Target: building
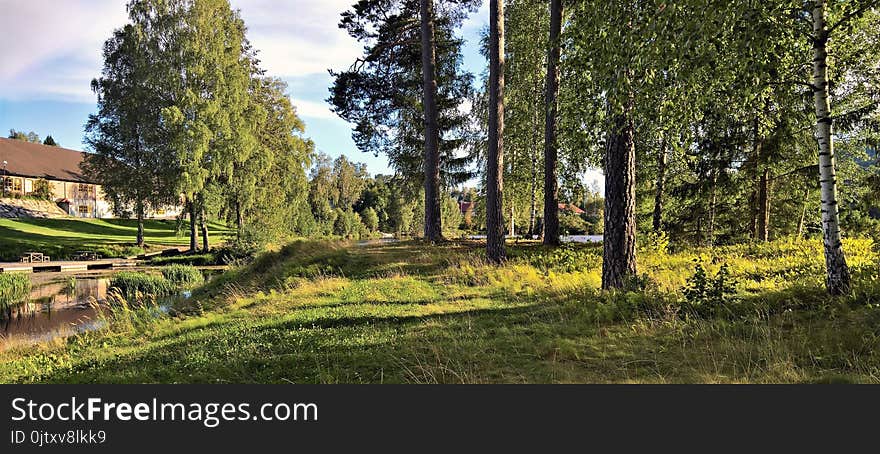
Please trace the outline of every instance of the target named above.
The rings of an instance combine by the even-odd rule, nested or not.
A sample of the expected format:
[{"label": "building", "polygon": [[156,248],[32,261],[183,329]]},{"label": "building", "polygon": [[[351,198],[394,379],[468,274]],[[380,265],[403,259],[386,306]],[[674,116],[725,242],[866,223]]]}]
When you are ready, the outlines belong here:
[{"label": "building", "polygon": [[585,213],[585,211],[573,204],[567,204],[561,203],[557,205],[560,212],[566,211],[577,215],[581,215]]},{"label": "building", "polygon": [[[45,180],[49,183],[50,199],[71,216],[87,218],[109,218],[114,217],[112,206],[106,199],[102,188],[81,171],[80,165],[84,159],[85,153],[73,150],[12,139],[0,138],[0,187],[3,197],[15,196],[19,197],[33,195],[38,186],[38,181]],[[179,208],[171,208],[148,213],[148,217],[154,218],[173,217],[180,213]]]}]

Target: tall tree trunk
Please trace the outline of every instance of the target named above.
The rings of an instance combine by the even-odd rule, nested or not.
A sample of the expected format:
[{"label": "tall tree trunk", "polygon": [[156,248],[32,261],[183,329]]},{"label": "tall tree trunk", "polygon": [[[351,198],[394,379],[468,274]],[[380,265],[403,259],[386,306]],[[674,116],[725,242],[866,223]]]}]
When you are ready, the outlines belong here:
[{"label": "tall tree trunk", "polygon": [[557,121],[559,82],[559,65],[561,50],[561,43],[560,38],[563,9],[562,0],[551,0],[550,9],[550,23],[549,42],[545,88],[545,132],[544,155],[544,230],[543,245],[555,246],[560,244],[559,231],[557,166],[558,166]]},{"label": "tall tree trunk", "polygon": [[602,289],[623,288],[636,273],[635,238],[636,233],[635,214],[635,161],[634,126],[631,117],[632,99],[629,99],[622,113],[615,114],[612,120],[605,151],[605,211],[603,243]]},{"label": "tall tree trunk", "polygon": [[770,181],[769,170],[765,165],[760,176],[758,192],[758,199],[757,234],[757,239],[763,242],[769,242],[770,204]]},{"label": "tall tree trunk", "polygon": [[652,226],[655,233],[659,233],[662,228],[662,218],[663,200],[665,181],[665,177],[668,157],[667,155],[666,138],[662,137],[658,158],[658,174],[656,183],[653,213],[653,224]]},{"label": "tall tree trunk", "polygon": [[623,113],[615,115],[612,120],[605,151],[605,231],[603,235],[602,289],[623,288],[636,273],[636,158],[634,135],[634,128],[631,117],[632,99],[629,99]]},{"label": "tall tree trunk", "polygon": [[851,289],[850,274],[842,246],[839,224],[835,162],[832,131],[832,125],[827,68],[828,53],[826,48],[829,36],[825,8],[826,0],[815,0],[812,13],[814,38],[813,79],[813,89],[816,117],[816,136],[819,148],[819,161],[822,221],[826,267],[826,288],[831,295],[840,295],[849,293]]},{"label": "tall tree trunk", "polygon": [[805,219],[808,205],[809,187],[806,187],[804,191],[803,199],[801,216],[798,224],[797,235],[800,239],[803,237],[804,228],[805,224]]},{"label": "tall tree trunk", "polygon": [[440,164],[439,141],[438,110],[436,102],[437,87],[436,72],[434,17],[433,0],[420,0],[421,32],[421,49],[423,81],[423,97],[425,136],[424,165],[425,175],[425,221],[424,232],[426,240],[433,242],[442,241],[442,235],[440,193]]},{"label": "tall tree trunk", "polygon": [[199,200],[199,221],[202,239],[202,250],[205,252],[209,251],[209,236],[207,222],[207,211],[205,206],[204,197],[200,193]]},{"label": "tall tree trunk", "polygon": [[504,81],[504,19],[503,0],[490,0],[490,35],[489,128],[488,135],[489,145],[486,177],[487,195],[487,256],[490,261],[499,263],[505,260],[503,213],[502,212],[503,190],[503,153],[504,103],[503,97]]},{"label": "tall tree trunk", "polygon": [[240,238],[243,232],[243,216],[240,202],[236,202],[235,207],[236,205],[236,218],[237,236]]},{"label": "tall tree trunk", "polygon": [[191,198],[187,200],[187,204],[189,213],[190,241],[189,249],[192,254],[198,251],[196,226],[197,220],[195,202]]},{"label": "tall tree trunk", "polygon": [[138,200],[136,208],[137,226],[137,230],[136,243],[138,247],[143,247],[145,242],[144,241],[144,220],[145,214],[144,203]]},{"label": "tall tree trunk", "polygon": [[759,224],[760,212],[760,177],[762,165],[762,155],[763,139],[760,135],[760,125],[758,115],[753,118],[753,149],[752,154],[754,162],[754,187],[750,198],[751,206],[751,211],[750,228],[749,233],[752,239],[756,240],[760,238]]},{"label": "tall tree trunk", "polygon": [[537,188],[537,157],[533,155],[532,160],[530,190],[530,213],[528,231],[529,239],[532,239],[535,232]]},{"label": "tall tree trunk", "polygon": [[709,208],[708,213],[706,245],[710,246],[714,245],[715,226],[715,222],[717,207],[717,184],[718,174],[717,169],[712,169],[712,180],[710,192]]}]

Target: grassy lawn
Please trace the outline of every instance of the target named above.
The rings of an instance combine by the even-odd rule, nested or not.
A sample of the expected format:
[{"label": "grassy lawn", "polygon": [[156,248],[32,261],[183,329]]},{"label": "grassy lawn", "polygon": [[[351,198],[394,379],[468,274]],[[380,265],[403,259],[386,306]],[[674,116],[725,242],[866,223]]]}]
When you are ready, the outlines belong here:
[{"label": "grassy lawn", "polygon": [[[106,257],[134,255],[142,251],[134,248],[137,229],[136,221],[117,219],[80,219],[76,218],[56,219],[0,219],[0,261],[17,261],[24,251],[36,251],[49,255],[54,259],[64,258],[80,250],[96,250]],[[178,232],[176,220],[147,220],[145,224],[145,239],[148,249],[156,249],[166,246],[178,246],[189,245],[188,231]],[[228,231],[224,225],[212,224],[210,228],[213,242],[220,242]]]},{"label": "grassy lawn", "polygon": [[[192,300],[175,315],[147,323],[119,318],[107,329],[40,346],[18,347],[0,352],[0,382],[411,383],[732,382],[880,382],[880,285],[878,256],[867,239],[845,242],[857,286],[851,297],[830,299],[822,288],[822,256],[819,242],[782,241],[768,245],[748,245],[671,254],[641,250],[640,268],[646,274],[640,291],[599,292],[601,248],[590,244],[550,251],[536,245],[513,245],[507,266],[486,265],[479,244],[455,242],[436,247],[413,242],[369,246],[324,242],[299,242],[260,257],[254,264],[224,274],[196,292]],[[736,282],[736,294],[711,307],[689,304],[679,291],[693,273],[697,259],[713,277],[725,262]]]}]

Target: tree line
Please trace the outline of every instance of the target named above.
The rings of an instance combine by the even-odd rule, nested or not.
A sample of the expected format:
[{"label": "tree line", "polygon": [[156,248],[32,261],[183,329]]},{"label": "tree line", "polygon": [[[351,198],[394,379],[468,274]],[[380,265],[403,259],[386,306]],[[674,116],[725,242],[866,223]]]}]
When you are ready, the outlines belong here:
[{"label": "tree line", "polygon": [[208,219],[217,217],[235,226],[238,240],[256,240],[294,230],[302,221],[298,213],[308,212],[306,171],[315,146],[303,135],[304,127],[288,97],[285,82],[265,75],[255,51],[246,37],[246,27],[238,12],[232,9],[227,0],[131,0],[127,6],[129,22],[114,32],[103,48],[104,64],[102,75],[90,84],[98,99],[98,111],[88,118],[85,141],[94,152],[89,155],[82,167],[100,183],[119,214],[130,214],[138,220],[137,244],[143,246],[143,220],[148,210],[182,203],[189,218],[190,250],[209,247]]},{"label": "tree line", "polygon": [[[454,182],[462,159],[480,159],[481,197],[485,198],[488,259],[504,261],[505,221],[527,218],[528,233],[541,233],[545,245],[559,245],[559,190],[576,184],[586,166],[601,167],[605,175],[603,288],[623,288],[636,274],[636,231],[667,234],[682,242],[710,245],[742,241],[764,241],[787,234],[821,232],[825,248],[828,292],[835,294],[848,293],[851,280],[841,242],[841,224],[854,233],[877,227],[878,109],[880,102],[880,19],[877,0],[830,0],[747,2],[692,0],[682,2],[490,0],[489,26],[482,47],[490,68],[481,88],[457,91],[455,82],[472,76],[461,71],[461,42],[453,30],[476,3],[456,0],[361,0],[342,16],[340,26],[366,45],[364,55],[336,77],[330,100],[339,116],[357,124],[354,137],[362,151],[386,152],[395,168],[425,187],[425,238],[441,242],[435,194]],[[451,106],[472,105],[472,125],[454,121]],[[541,232],[535,232],[540,204],[544,206]]]},{"label": "tree line", "polygon": [[47,135],[45,139],[41,139],[40,135],[32,131],[26,133],[23,131],[19,131],[14,129],[10,129],[7,138],[32,143],[40,143],[49,146],[60,146],[51,135]]}]

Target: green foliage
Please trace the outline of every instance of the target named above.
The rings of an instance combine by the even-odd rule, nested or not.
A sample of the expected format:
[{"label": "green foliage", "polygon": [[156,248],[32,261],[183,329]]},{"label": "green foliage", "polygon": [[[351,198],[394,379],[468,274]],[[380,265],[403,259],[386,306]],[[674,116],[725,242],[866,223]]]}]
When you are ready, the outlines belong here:
[{"label": "green foliage", "polygon": [[26,133],[23,131],[18,131],[10,128],[8,138],[33,143],[42,143],[39,135],[32,131]]},{"label": "green foliage", "polygon": [[460,207],[458,203],[454,198],[447,196],[442,196],[441,209],[441,221],[444,231],[453,234],[459,230],[462,222],[462,217]]},{"label": "green foliage", "polygon": [[526,258],[529,264],[546,273],[552,272],[561,273],[570,273],[596,269],[600,266],[602,261],[600,249],[593,247],[585,247],[574,245],[570,243],[566,243],[558,247],[543,249],[537,252],[527,254]]},{"label": "green foliage", "polygon": [[709,276],[701,263],[695,260],[696,264],[693,276],[687,280],[686,286],[682,290],[688,307],[703,315],[715,313],[725,306],[734,301],[733,295],[735,295],[737,282],[731,277],[727,263],[722,264],[714,277]]},{"label": "green foliage", "polygon": [[559,220],[560,234],[565,235],[583,235],[592,233],[591,225],[586,222],[580,215],[566,211],[562,211],[559,215]]},{"label": "green foliage", "polygon": [[[62,343],[0,351],[0,380],[7,382],[202,382],[395,383],[750,382],[789,383],[828,381],[877,382],[880,361],[866,353],[880,348],[875,331],[880,319],[877,255],[866,240],[845,240],[854,269],[854,296],[829,299],[823,287],[821,243],[786,241],[711,249],[716,260],[702,261],[709,294],[721,263],[741,283],[723,306],[699,312],[687,303],[680,292],[694,271],[694,257],[711,252],[703,248],[660,254],[644,252],[639,265],[653,282],[645,291],[599,291],[600,268],[558,265],[548,274],[530,263],[534,255],[553,253],[533,244],[510,245],[510,260],[501,267],[484,262],[481,248],[467,242],[428,247],[419,242],[347,247],[341,242],[298,241],[214,279],[172,310],[181,317],[156,317],[155,306],[114,302],[107,329],[79,335]],[[775,280],[773,273],[791,265],[806,270],[805,263],[817,263],[813,270],[791,278]],[[569,245],[574,250],[602,253],[595,245]]]},{"label": "green foliage", "polygon": [[33,191],[31,194],[33,197],[44,200],[50,200],[52,195],[52,191],[50,183],[46,179],[42,179],[42,178],[35,181],[33,185]]},{"label": "green foliage", "polygon": [[336,210],[336,219],[333,228],[333,234],[348,238],[359,238],[364,227],[359,216],[353,211],[349,209],[344,211],[338,208]]},{"label": "green foliage", "polygon": [[202,284],[205,279],[201,271],[191,265],[173,264],[162,268],[162,276],[172,285],[177,288],[185,288],[190,289]]},{"label": "green foliage", "polygon": [[365,227],[369,232],[377,232],[379,225],[379,220],[378,216],[376,212],[373,208],[368,208],[360,213],[361,221]]},{"label": "green foliage", "polygon": [[[23,302],[30,296],[31,285],[29,276],[22,274],[18,274],[0,273],[0,311],[6,311],[16,304]],[[4,313],[0,312],[0,317],[5,317]]]},{"label": "green foliage", "polygon": [[217,255],[225,249],[223,248],[218,248],[212,253],[186,255],[170,256],[164,257],[162,256],[151,258],[148,263],[153,266],[180,265],[203,266],[209,266],[221,264],[222,262],[218,261]]},{"label": "green foliage", "polygon": [[127,298],[131,299],[135,299],[145,295],[150,296],[158,296],[170,294],[175,291],[174,284],[163,276],[141,272],[122,271],[113,275],[110,282],[110,286],[116,289]]}]

